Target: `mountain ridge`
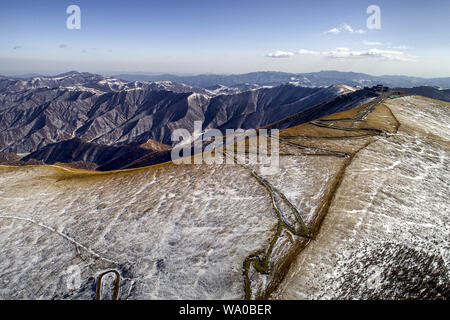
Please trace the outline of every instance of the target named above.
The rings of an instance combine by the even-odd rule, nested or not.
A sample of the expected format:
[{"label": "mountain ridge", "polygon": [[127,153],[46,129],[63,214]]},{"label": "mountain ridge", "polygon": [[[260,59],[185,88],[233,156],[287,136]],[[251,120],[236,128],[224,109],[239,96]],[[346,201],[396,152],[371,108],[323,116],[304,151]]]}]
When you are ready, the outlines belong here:
[{"label": "mountain ridge", "polygon": [[274,85],[291,82],[296,82],[303,86],[325,86],[340,83],[355,86],[372,86],[381,83],[390,87],[410,87],[426,85],[427,86],[435,86],[445,88],[450,88],[450,77],[426,78],[410,76],[396,75],[389,75],[375,76],[363,73],[351,72],[345,72],[330,70],[325,71],[304,73],[292,73],[273,71],[264,71],[241,74],[222,75],[220,74],[203,74],[187,76],[182,76],[170,74],[151,75],[135,74],[119,74],[115,76],[125,80],[144,80],[148,81],[169,80],[181,82],[205,88],[216,85],[221,85],[230,86],[248,83],[263,85]]},{"label": "mountain ridge", "polygon": [[324,88],[305,88],[291,84],[286,84],[276,87],[260,88],[229,94],[218,94],[182,84],[162,83],[124,82],[114,78],[107,78],[86,73],[69,73],[50,78],[35,78],[23,80],[0,79],[0,151],[20,153],[30,153],[50,144],[78,138],[85,142],[116,146],[140,143],[149,139],[165,144],[171,144],[171,133],[178,128],[183,128],[193,132],[194,121],[202,121],[204,125],[203,129],[216,128],[243,129],[260,127],[300,111],[305,108],[341,94],[347,90],[337,86],[331,86]]},{"label": "mountain ridge", "polygon": [[[37,77],[26,79],[0,78],[0,152],[24,153],[23,161],[39,160],[48,163],[83,162],[93,164],[103,171],[148,165],[170,160],[171,136],[173,131],[181,127],[193,133],[195,120],[202,122],[202,132],[215,128],[225,133],[225,129],[254,129],[273,126],[284,128],[303,123],[337,112],[357,107],[370,102],[379,95],[371,89],[361,89],[343,84],[327,86],[304,86],[294,81],[275,86],[252,84],[229,87],[221,85],[207,89],[171,81],[146,82],[121,80],[116,78],[72,71],[52,77]],[[442,90],[431,87],[402,88],[405,94],[420,94],[450,102],[450,90]],[[330,77],[341,73],[327,72]],[[151,140],[145,149],[140,146]]]}]

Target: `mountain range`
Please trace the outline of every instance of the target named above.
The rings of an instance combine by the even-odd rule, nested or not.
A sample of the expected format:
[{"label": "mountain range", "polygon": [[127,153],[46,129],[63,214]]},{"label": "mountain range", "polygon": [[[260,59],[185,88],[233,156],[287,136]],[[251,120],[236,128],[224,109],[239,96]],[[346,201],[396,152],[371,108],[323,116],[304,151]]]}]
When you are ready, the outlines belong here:
[{"label": "mountain range", "polygon": [[291,82],[303,86],[327,86],[337,84],[344,84],[352,86],[373,86],[381,83],[390,87],[404,87],[433,86],[441,88],[450,88],[450,77],[440,78],[425,78],[408,76],[394,75],[375,76],[362,73],[331,71],[325,71],[306,73],[290,73],[266,71],[268,72],[254,72],[245,74],[227,75],[205,74],[200,75],[184,76],[169,74],[151,74],[147,75],[143,74],[119,74],[114,77],[130,81],[142,80],[140,81],[156,81],[167,80],[184,83],[195,86],[206,88],[222,85],[230,87],[248,85],[278,85]]},{"label": "mountain range", "polygon": [[[224,81],[205,88],[206,83],[192,81],[188,84],[168,80],[148,81],[138,80],[128,81],[114,77],[72,71],[58,76],[22,78],[0,77],[0,153],[19,154],[23,161],[43,161],[47,163],[84,163],[85,167],[106,170],[145,166],[170,160],[170,151],[174,143],[171,138],[174,129],[184,128],[193,134],[195,121],[202,121],[202,131],[215,128],[225,133],[225,129],[246,129],[268,127],[285,128],[307,122],[333,113],[347,110],[367,103],[379,96],[370,89],[351,86],[337,82],[350,75],[355,79],[362,74],[327,72],[313,74],[316,86],[306,86],[290,77],[288,82],[280,83],[290,74],[278,73],[257,73],[235,76],[225,76],[214,81]],[[450,102],[450,91],[431,87],[400,88],[406,94],[418,94]],[[238,81],[255,81],[249,85]],[[200,80],[201,76],[190,78]],[[320,85],[328,82],[334,85]],[[205,78],[213,79],[211,74]]]},{"label": "mountain range", "polygon": [[[348,103],[323,109],[315,116],[321,116],[368,102],[377,95],[371,92],[343,85],[320,87],[304,87],[291,83],[270,87],[259,87],[225,93],[169,81],[150,82],[136,81],[126,81],[115,78],[86,73],[71,72],[52,77],[37,77],[25,79],[0,78],[0,152],[9,152],[26,155],[24,160],[38,159],[49,163],[82,161],[109,169],[117,169],[150,153],[163,152],[166,160],[166,152],[173,143],[171,137],[173,130],[181,128],[194,132],[194,121],[201,121],[203,131],[213,128],[221,130],[259,128],[280,120],[342,95],[349,96]],[[153,148],[160,143],[166,148]],[[159,161],[158,157],[151,162]],[[306,117],[304,121],[312,120]]]}]

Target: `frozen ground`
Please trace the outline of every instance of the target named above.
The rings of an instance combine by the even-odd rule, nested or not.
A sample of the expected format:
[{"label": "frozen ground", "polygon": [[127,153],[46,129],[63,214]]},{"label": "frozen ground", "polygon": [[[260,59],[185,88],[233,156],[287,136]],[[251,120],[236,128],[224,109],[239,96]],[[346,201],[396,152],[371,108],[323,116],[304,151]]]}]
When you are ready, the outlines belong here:
[{"label": "frozen ground", "polygon": [[449,298],[450,233],[449,228],[450,199],[449,195],[450,169],[450,146],[449,141],[450,105],[417,97],[403,97],[386,103],[401,124],[397,134],[381,137],[360,152],[348,167],[318,235],[296,259],[284,281],[272,297],[284,299],[361,299]]},{"label": "frozen ground", "polygon": [[95,299],[97,286],[101,287],[99,298],[114,298],[116,288],[118,299],[232,299],[268,297],[289,299],[312,298],[407,297],[418,285],[430,297],[448,294],[449,233],[448,228],[449,105],[421,98],[409,97],[388,101],[388,108],[379,106],[363,121],[338,121],[356,116],[356,109],[332,116],[334,129],[305,124],[282,133],[280,171],[275,175],[264,175],[259,166],[219,165],[182,165],[165,164],[147,168],[108,173],[91,172],[54,166],[14,167],[0,166],[0,299]]},{"label": "frozen ground", "polygon": [[[263,246],[268,236],[267,232],[277,223],[265,191],[240,167],[178,166],[171,165],[116,174],[80,174],[49,166],[18,168],[4,167],[0,168],[0,257],[0,293],[3,298],[94,298],[95,277],[109,268],[119,270],[122,276],[120,298],[139,299],[224,299],[239,299],[243,296],[242,263],[247,255]],[[74,264],[82,270],[81,288],[72,292],[66,286]]]}]

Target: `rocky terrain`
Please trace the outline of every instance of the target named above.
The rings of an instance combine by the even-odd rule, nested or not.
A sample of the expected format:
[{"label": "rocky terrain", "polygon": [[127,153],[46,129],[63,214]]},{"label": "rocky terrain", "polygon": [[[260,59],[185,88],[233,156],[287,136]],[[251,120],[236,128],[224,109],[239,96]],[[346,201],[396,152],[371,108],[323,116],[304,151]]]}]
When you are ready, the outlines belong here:
[{"label": "rocky terrain", "polygon": [[[72,72],[54,77],[36,77],[28,79],[16,79],[0,78],[0,152],[18,153],[25,162],[32,159],[52,164],[58,162],[67,163],[81,161],[92,163],[99,167],[104,167],[109,170],[122,168],[144,156],[158,158],[155,153],[161,150],[138,147],[150,141],[172,147],[171,133],[176,129],[183,128],[193,133],[195,121],[202,121],[202,130],[215,129],[259,128],[303,111],[310,116],[299,117],[300,122],[307,122],[313,117],[318,117],[355,107],[376,98],[373,92],[342,85],[312,88],[289,84],[272,87],[243,87],[224,94],[224,89],[207,90],[169,81],[157,82],[129,82],[87,73]],[[323,106],[311,115],[308,110],[317,105]]]},{"label": "rocky terrain", "polygon": [[448,192],[449,170],[449,105],[444,102],[413,96],[394,99],[369,100],[363,105],[345,104],[354,108],[317,119],[313,117],[305,123],[296,123],[303,117],[292,115],[268,126],[283,129],[280,133],[280,168],[276,175],[268,175],[261,165],[218,164],[210,165],[176,165],[170,162],[138,169],[104,172],[86,171],[59,165],[24,166],[0,166],[0,297],[4,299],[18,298],[69,299],[177,299],[336,298],[340,299],[369,298],[403,299],[412,298],[448,299],[450,287],[449,276]]},{"label": "rocky terrain", "polygon": [[46,163],[53,164],[58,162],[70,164],[80,161],[95,164],[98,170],[110,170],[119,169],[146,156],[150,156],[164,155],[163,151],[167,151],[171,150],[170,146],[158,143],[149,139],[146,143],[139,144],[135,143],[130,145],[116,146],[111,146],[94,143],[87,143],[77,138],[72,139],[48,145],[29,155],[22,158],[21,161],[28,163],[30,161],[41,161]]}]

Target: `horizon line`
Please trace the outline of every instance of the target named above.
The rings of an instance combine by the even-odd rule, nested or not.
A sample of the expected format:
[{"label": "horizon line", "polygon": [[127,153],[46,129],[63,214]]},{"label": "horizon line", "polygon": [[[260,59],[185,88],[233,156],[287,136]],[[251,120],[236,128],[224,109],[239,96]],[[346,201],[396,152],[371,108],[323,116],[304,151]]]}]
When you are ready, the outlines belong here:
[{"label": "horizon line", "polygon": [[262,70],[239,73],[216,73],[212,72],[202,73],[183,73],[140,71],[115,71],[95,72],[87,71],[69,70],[67,71],[54,73],[50,72],[39,72],[17,73],[4,73],[0,72],[0,77],[9,77],[30,78],[42,76],[47,77],[53,77],[71,73],[87,73],[95,75],[108,76],[130,75],[153,76],[167,75],[181,77],[210,76],[233,76],[246,75],[254,73],[274,73],[298,75],[303,74],[312,74],[324,72],[351,73],[360,74],[375,77],[386,77],[393,76],[414,78],[427,79],[435,79],[450,78],[450,76],[443,76],[427,77],[410,75],[400,74],[389,74],[375,75],[363,72],[351,71],[325,70],[306,72],[291,72],[268,70]]}]

